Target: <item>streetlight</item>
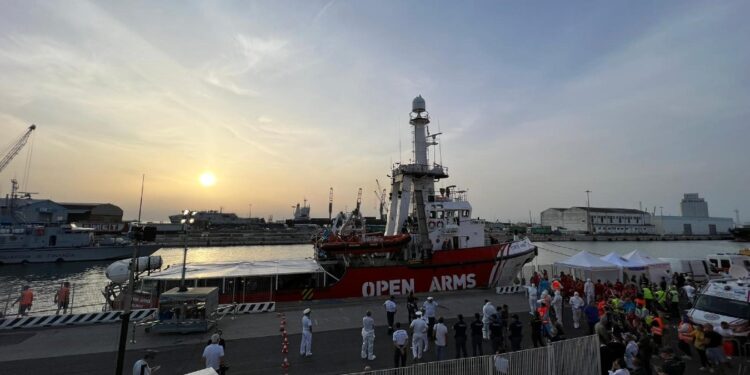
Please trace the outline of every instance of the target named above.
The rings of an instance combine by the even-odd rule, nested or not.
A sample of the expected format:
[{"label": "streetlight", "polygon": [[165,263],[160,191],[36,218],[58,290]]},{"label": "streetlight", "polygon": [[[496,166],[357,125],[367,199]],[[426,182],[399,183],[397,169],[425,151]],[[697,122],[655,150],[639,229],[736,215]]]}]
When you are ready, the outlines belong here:
[{"label": "streetlight", "polygon": [[590,201],[589,196],[591,192],[590,190],[586,190],[587,198],[587,228],[589,232],[589,234],[593,234],[593,226],[591,222],[590,209]]},{"label": "streetlight", "polygon": [[195,216],[198,212],[187,210],[188,209],[182,211],[182,218],[180,222],[183,226],[184,249],[183,256],[183,260],[181,277],[179,289],[180,292],[185,292],[188,290],[185,284],[186,263],[187,249],[188,251],[187,242],[187,235],[189,226],[195,222]]}]

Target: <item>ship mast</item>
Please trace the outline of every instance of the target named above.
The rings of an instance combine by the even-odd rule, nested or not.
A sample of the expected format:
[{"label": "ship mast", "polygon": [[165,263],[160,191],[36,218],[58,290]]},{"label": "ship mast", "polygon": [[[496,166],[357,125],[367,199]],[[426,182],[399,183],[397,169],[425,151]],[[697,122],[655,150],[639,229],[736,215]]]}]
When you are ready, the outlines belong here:
[{"label": "ship mast", "polygon": [[409,164],[401,164],[395,167],[392,172],[391,205],[389,209],[385,235],[395,235],[405,230],[410,219],[417,224],[418,242],[424,256],[428,256],[433,247],[428,235],[426,203],[434,201],[435,194],[434,185],[435,181],[448,176],[442,165],[429,161],[427,147],[437,145],[436,135],[429,135],[428,126],[430,122],[429,114],[426,110],[426,102],[420,95],[413,100],[409,123],[413,128],[413,162]]}]

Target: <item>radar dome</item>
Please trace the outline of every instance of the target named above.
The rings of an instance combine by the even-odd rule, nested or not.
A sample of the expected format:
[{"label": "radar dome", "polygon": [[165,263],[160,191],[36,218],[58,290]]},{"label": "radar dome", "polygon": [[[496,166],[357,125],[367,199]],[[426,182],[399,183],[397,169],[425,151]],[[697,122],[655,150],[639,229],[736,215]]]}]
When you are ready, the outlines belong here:
[{"label": "radar dome", "polygon": [[421,95],[419,95],[419,96],[413,99],[412,106],[412,111],[415,112],[421,112],[426,110],[426,103],[424,99],[423,99]]}]

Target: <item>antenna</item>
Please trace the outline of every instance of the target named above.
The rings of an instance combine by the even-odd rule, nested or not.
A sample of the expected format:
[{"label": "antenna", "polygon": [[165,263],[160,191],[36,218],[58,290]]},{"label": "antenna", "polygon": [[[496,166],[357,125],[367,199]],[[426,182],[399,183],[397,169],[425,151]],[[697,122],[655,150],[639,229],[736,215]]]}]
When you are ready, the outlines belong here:
[{"label": "antenna", "polygon": [[329,194],[329,203],[328,208],[329,218],[329,222],[331,221],[332,217],[332,213],[333,195],[333,189],[334,188],[330,187]]},{"label": "antenna", "polygon": [[140,225],[141,221],[142,208],[143,198],[144,186],[145,178],[145,174],[142,175],[142,180],[140,197],[138,215],[138,222]]}]

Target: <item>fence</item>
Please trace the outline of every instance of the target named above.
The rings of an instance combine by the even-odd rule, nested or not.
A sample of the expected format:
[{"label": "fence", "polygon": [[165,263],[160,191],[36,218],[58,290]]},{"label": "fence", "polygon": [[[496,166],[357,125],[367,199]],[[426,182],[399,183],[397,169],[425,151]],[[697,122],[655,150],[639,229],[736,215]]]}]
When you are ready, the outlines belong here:
[{"label": "fence", "polygon": [[442,375],[457,374],[478,375],[483,374],[520,375],[597,375],[601,373],[599,341],[597,335],[592,335],[552,343],[544,347],[506,353],[498,355],[491,355],[419,364],[406,367],[381,370],[373,370],[356,374],[379,375]]},{"label": "fence", "polygon": [[[26,313],[31,316],[42,316],[54,314],[58,311],[54,298],[61,285],[57,282],[38,280],[25,283],[17,281],[0,286],[0,317],[15,317],[19,305],[14,303],[20,295],[23,285],[29,285],[34,293],[32,309]],[[71,280],[68,314],[79,313],[92,313],[105,311],[105,299],[102,293],[103,288],[106,282],[102,281],[93,281],[87,282]]]}]

